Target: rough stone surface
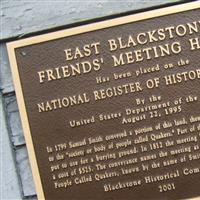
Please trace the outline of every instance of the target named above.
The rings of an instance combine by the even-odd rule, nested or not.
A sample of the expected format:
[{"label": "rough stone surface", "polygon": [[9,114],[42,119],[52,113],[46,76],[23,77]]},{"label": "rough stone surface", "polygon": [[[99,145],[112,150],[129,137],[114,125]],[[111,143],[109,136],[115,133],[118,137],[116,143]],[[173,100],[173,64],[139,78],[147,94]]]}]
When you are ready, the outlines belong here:
[{"label": "rough stone surface", "polygon": [[13,151],[11,147],[11,144],[9,140],[8,134],[5,117],[3,110],[2,97],[2,95],[0,95],[0,120],[1,118],[0,125],[0,166],[0,189],[1,187],[0,195],[0,199],[2,200],[6,200],[10,199],[15,200],[21,199],[21,192],[20,185],[18,180],[17,171],[15,164],[15,162],[13,156]]},{"label": "rough stone surface", "polygon": [[17,168],[19,172],[20,180],[22,186],[23,196],[26,197],[31,196],[36,194],[35,191],[32,175],[29,162],[26,148],[22,129],[21,122],[20,118],[15,94],[11,93],[5,96],[5,107],[7,114],[7,119],[10,130],[11,136],[11,140],[15,148]]},{"label": "rough stone surface", "polygon": [[8,93],[14,91],[14,88],[12,80],[11,71],[9,63],[8,56],[7,52],[6,45],[5,43],[0,43],[0,53],[1,51],[0,58],[0,90],[1,88],[3,93]]},{"label": "rough stone surface", "polygon": [[22,129],[21,122],[20,118],[17,104],[15,95],[13,94],[9,95],[8,94],[6,98],[5,99],[6,107],[8,118],[8,122],[10,129],[11,135],[11,139],[13,143],[14,146],[17,146],[25,144],[25,142]]},{"label": "rough stone surface", "polygon": [[19,1],[3,0],[1,9],[2,27],[2,39],[23,35],[29,33],[51,28],[54,27],[82,21],[90,19],[104,16],[138,9],[156,5],[159,5],[171,2],[177,2],[178,0],[118,0],[94,0],[96,1],[88,0],[74,0],[56,1],[52,0],[46,1]]},{"label": "rough stone surface", "polygon": [[31,196],[36,194],[34,185],[33,181],[32,174],[30,167],[30,163],[29,163],[27,151],[26,146],[21,146],[23,147],[17,148],[16,153],[16,158],[17,166],[18,166],[21,179],[22,184],[23,192],[24,197]]}]

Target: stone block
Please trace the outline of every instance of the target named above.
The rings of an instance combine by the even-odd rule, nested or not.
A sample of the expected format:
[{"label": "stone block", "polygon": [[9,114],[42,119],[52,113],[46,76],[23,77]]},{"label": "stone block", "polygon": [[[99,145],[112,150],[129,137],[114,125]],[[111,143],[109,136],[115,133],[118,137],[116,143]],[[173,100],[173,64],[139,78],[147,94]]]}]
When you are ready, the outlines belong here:
[{"label": "stone block", "polygon": [[19,172],[21,179],[22,186],[23,192],[24,197],[36,195],[35,188],[33,181],[32,173],[30,167],[30,165],[27,152],[26,146],[25,145],[16,149],[16,160],[19,171]]},{"label": "stone block", "polygon": [[11,135],[11,139],[13,143],[14,146],[17,146],[25,144],[25,142],[22,129],[21,120],[19,114],[18,106],[17,103],[16,98],[13,92],[12,94],[6,95],[5,101],[7,113],[8,119],[8,124],[10,128]]}]

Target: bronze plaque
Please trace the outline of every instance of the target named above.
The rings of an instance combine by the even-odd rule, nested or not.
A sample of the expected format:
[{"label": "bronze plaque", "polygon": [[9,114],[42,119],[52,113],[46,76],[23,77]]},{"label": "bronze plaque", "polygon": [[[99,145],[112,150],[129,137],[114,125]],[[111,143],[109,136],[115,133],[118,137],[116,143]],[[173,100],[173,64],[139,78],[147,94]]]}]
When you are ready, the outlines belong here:
[{"label": "bronze plaque", "polygon": [[42,35],[9,43],[8,48],[18,102],[37,192],[39,199],[97,200],[111,200],[178,199],[191,198],[200,196],[200,20],[200,3],[196,2],[122,17]]}]

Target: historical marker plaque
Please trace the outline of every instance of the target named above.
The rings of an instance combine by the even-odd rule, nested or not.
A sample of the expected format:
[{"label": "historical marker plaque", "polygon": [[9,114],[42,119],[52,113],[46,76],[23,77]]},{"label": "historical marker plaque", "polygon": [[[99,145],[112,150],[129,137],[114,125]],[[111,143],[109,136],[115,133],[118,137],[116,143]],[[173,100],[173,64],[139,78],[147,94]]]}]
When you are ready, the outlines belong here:
[{"label": "historical marker plaque", "polygon": [[196,2],[142,13],[100,22],[21,40],[8,44],[8,48],[19,107],[34,178],[39,199],[104,200],[163,199],[178,199],[191,198],[200,196],[200,20],[200,4]]}]

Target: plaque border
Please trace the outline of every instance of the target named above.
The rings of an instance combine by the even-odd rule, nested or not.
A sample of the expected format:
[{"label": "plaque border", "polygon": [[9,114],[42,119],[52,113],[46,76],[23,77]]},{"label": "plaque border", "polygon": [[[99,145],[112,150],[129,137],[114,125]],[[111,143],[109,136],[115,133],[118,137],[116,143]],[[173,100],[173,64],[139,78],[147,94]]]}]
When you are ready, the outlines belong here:
[{"label": "plaque border", "polygon": [[[31,132],[24,99],[21,82],[20,79],[15,52],[15,49],[35,44],[40,44],[40,43],[54,40],[75,35],[94,31],[112,27],[125,24],[144,20],[178,13],[191,10],[198,9],[200,8],[200,2],[198,1],[196,2],[185,3],[181,4],[167,7],[148,11],[142,12],[135,14],[130,14],[126,16],[113,18],[114,19],[103,20],[99,22],[96,22],[85,25],[78,26],[73,28],[69,28],[62,30],[44,34],[23,39],[12,42],[7,43],[7,47],[9,60],[17,99],[21,120],[25,139],[30,163],[34,181],[36,190],[37,196],[39,200],[45,200],[45,197],[38,166],[36,158],[35,150],[33,144]],[[193,200],[200,200],[200,196],[196,198],[193,198]]]}]

